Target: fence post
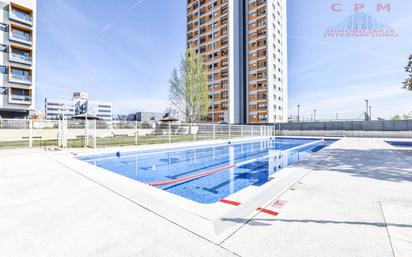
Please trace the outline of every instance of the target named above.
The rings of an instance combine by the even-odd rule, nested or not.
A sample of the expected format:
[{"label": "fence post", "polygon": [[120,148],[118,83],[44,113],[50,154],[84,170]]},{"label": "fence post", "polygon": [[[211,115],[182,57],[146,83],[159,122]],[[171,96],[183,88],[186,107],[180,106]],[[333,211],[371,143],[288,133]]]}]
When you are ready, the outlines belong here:
[{"label": "fence post", "polygon": [[169,143],[171,143],[171,122],[168,122],[168,133]]},{"label": "fence post", "polygon": [[195,133],[194,129],[196,125],[196,123],[192,124],[189,125],[192,126],[193,124],[193,131],[191,128],[191,130],[193,134],[194,141],[196,141],[196,131]]},{"label": "fence post", "polygon": [[138,145],[138,123],[139,122],[135,121],[135,134],[134,132],[135,136],[135,145]]},{"label": "fence post", "polygon": [[244,125],[241,125],[241,138],[245,137],[244,136]]},{"label": "fence post", "polygon": [[253,125],[251,125],[251,135],[253,138]]},{"label": "fence post", "polygon": [[63,120],[62,123],[62,146],[63,148],[67,148],[68,144],[68,124],[67,120]]},{"label": "fence post", "polygon": [[63,135],[62,135],[63,133],[62,120],[58,120],[58,133],[57,138],[58,136],[57,140],[58,138],[58,147],[63,148]]},{"label": "fence post", "polygon": [[84,147],[87,148],[88,142],[88,121],[89,120],[85,119],[85,124],[84,122],[85,130],[85,136]]},{"label": "fence post", "polygon": [[213,129],[212,127],[213,131],[213,140],[216,140],[216,124],[214,124],[212,125]]},{"label": "fence post", "polygon": [[33,139],[32,134],[33,130],[32,132],[33,126],[33,121],[31,120],[29,120],[29,148],[31,149],[33,146]]},{"label": "fence post", "polygon": [[228,134],[230,140],[231,138],[231,126],[229,123],[228,128]]},{"label": "fence post", "polygon": [[97,121],[95,120],[93,120],[93,148],[96,148],[97,142],[96,143],[97,139]]}]

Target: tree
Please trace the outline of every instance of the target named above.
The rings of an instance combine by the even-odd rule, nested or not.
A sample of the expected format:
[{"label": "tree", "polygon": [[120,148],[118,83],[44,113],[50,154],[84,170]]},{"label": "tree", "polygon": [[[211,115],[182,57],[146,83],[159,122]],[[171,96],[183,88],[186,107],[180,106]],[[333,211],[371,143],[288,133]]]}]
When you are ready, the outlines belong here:
[{"label": "tree", "polygon": [[412,55],[410,55],[408,64],[405,68],[405,71],[408,73],[409,77],[403,82],[404,86],[403,86],[404,88],[412,91]]},{"label": "tree", "polygon": [[400,115],[399,114],[395,115],[390,119],[392,120],[408,120],[412,119],[412,113],[408,114]]},{"label": "tree", "polygon": [[201,117],[207,114],[209,104],[208,93],[208,84],[207,71],[201,55],[197,53],[191,48],[187,49],[184,59],[182,56],[180,63],[179,68],[175,68],[172,73],[171,77],[169,81],[170,85],[170,89],[169,100],[171,105],[179,112],[184,115],[186,122],[191,123],[200,121]]}]

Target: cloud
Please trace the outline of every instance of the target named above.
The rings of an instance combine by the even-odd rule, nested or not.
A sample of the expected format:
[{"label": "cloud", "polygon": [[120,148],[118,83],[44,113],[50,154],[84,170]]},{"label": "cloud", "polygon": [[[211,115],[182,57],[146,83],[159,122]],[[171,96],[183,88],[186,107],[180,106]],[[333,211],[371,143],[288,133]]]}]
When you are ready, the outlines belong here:
[{"label": "cloud", "polygon": [[368,50],[361,48],[351,47],[338,44],[330,43],[328,42],[315,40],[303,37],[291,35],[289,35],[288,38],[294,39],[306,42],[325,46],[342,49],[347,50],[351,52],[358,52],[370,55],[382,57],[395,60],[400,60],[404,61],[404,59],[387,55],[377,52]]},{"label": "cloud", "polygon": [[[334,77],[333,82],[336,86],[338,82],[341,84],[349,82],[355,83],[357,81],[360,83],[362,83],[364,79],[380,79],[378,80],[388,79],[393,81],[398,79],[391,76],[389,78],[388,75],[401,74],[405,72],[401,69],[391,70],[382,69],[382,71],[373,72],[367,73],[361,73],[356,75],[352,75],[338,76]],[[318,87],[322,85],[327,86],[331,84],[330,78],[325,78],[324,73],[320,72],[310,73],[300,75],[298,79],[304,79],[304,82],[293,86],[294,89],[299,88],[308,88],[312,86],[316,86]],[[321,79],[314,79],[309,82],[306,80],[317,77]]]},{"label": "cloud", "polygon": [[134,9],[141,4],[145,0],[138,0],[133,4],[129,7],[129,8],[124,11],[120,13],[112,20],[100,29],[99,33],[103,33],[104,32],[108,29],[115,23],[123,17],[125,16]]},{"label": "cloud", "polygon": [[290,71],[289,74],[293,74],[312,69],[328,63],[333,62],[342,58],[350,55],[354,53],[360,53],[368,55],[376,56],[398,61],[404,61],[404,58],[402,58],[386,55],[378,52],[367,50],[363,48],[346,46],[344,45],[336,44],[323,41],[315,40],[299,36],[293,35],[289,35],[288,38],[300,41],[323,46],[340,49],[345,50],[340,53],[329,58],[326,58],[310,65],[295,69]]}]

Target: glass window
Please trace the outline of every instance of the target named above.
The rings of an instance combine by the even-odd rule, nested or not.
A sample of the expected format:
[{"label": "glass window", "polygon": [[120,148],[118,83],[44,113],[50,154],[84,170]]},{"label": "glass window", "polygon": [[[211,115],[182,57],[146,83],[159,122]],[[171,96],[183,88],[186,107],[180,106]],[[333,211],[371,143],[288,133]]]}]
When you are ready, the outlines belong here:
[{"label": "glass window", "polygon": [[0,66],[0,73],[5,74],[9,73],[7,71],[7,66]]},{"label": "glass window", "polygon": [[14,28],[12,29],[13,35],[14,36],[21,39],[28,41],[32,40],[31,39],[30,33],[26,31]]},{"label": "glass window", "polygon": [[7,27],[8,28],[7,24],[1,23],[0,24],[0,30],[4,32],[7,32],[8,31]]},{"label": "glass window", "polygon": [[26,70],[24,70],[13,68],[12,70],[12,74],[16,76],[18,76],[29,77],[30,75],[30,71]]},{"label": "glass window", "polygon": [[29,96],[30,94],[30,92],[29,91],[24,89],[20,89],[12,88],[12,94],[15,95]]},{"label": "glass window", "polygon": [[21,19],[22,19],[26,20],[31,21],[31,17],[29,12],[22,10],[14,8],[13,7],[12,13],[17,17]]},{"label": "glass window", "polygon": [[23,56],[28,57],[30,57],[30,53],[27,51],[16,48],[12,48],[12,53]]},{"label": "glass window", "polygon": [[0,52],[7,52],[7,46],[2,44],[0,44]]}]

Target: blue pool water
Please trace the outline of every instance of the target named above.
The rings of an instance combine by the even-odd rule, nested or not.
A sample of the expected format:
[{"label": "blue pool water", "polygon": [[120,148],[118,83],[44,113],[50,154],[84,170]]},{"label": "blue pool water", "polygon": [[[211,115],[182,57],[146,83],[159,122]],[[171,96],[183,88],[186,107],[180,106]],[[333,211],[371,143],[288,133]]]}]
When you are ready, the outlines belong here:
[{"label": "blue pool water", "polygon": [[412,142],[402,141],[386,141],[386,143],[387,143],[394,146],[405,147],[412,147]]},{"label": "blue pool water", "polygon": [[[182,148],[140,152],[116,153],[83,157],[77,158],[92,164],[146,184],[173,180],[189,176],[201,172],[223,168],[221,171],[205,176],[157,187],[166,191],[189,199],[197,202],[207,204],[214,203],[250,186],[260,186],[269,181],[270,175],[287,166],[295,163],[311,153],[316,152],[335,141],[333,140],[318,141],[320,139],[303,139],[278,138],[265,140],[239,142],[229,144],[211,145],[194,148]],[[285,151],[299,146],[303,146],[295,151]],[[231,167],[235,164],[240,164],[240,166]]]}]

